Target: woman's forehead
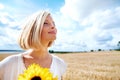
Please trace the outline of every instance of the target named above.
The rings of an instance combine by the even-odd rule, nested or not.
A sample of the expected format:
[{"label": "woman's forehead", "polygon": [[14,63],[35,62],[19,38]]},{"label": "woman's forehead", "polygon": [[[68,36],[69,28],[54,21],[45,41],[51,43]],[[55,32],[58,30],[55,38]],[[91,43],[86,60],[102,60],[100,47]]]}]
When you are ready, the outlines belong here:
[{"label": "woman's forehead", "polygon": [[46,21],[53,20],[51,16],[52,15],[48,15],[46,18]]}]

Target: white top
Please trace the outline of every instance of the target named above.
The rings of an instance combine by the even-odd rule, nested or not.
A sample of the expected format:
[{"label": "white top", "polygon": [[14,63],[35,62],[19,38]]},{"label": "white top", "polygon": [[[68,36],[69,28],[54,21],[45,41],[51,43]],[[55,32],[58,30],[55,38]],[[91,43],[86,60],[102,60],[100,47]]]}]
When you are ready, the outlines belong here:
[{"label": "white top", "polygon": [[[13,55],[9,56],[0,62],[0,80],[18,80],[18,75],[23,73],[25,69],[26,69],[23,61],[23,57],[22,54],[16,54],[18,55]],[[60,58],[54,55],[52,55],[52,63],[50,67],[50,71],[52,72],[54,76],[58,76],[59,80],[61,80],[61,77],[66,70],[66,65],[64,61]]]}]

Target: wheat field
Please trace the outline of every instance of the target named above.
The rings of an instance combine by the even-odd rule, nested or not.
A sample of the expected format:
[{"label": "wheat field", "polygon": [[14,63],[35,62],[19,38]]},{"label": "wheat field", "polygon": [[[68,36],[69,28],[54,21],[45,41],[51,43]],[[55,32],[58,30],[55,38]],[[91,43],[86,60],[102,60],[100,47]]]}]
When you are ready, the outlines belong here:
[{"label": "wheat field", "polygon": [[[120,51],[106,51],[102,52],[95,52],[79,53],[75,53],[59,54],[54,54],[60,57],[65,60],[65,61],[67,64],[67,70],[65,74],[63,76],[63,80],[120,80]],[[12,54],[0,54],[0,60],[4,59],[7,56]]]}]

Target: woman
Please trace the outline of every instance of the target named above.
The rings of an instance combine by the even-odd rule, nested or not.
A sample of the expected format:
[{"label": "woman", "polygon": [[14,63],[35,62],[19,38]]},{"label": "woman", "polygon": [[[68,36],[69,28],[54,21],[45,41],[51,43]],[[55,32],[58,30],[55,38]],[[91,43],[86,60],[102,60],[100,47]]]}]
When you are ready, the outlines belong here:
[{"label": "woman", "polygon": [[38,64],[43,67],[46,68],[50,68],[50,70],[53,74],[54,76],[58,76],[58,79],[61,80],[62,76],[66,69],[66,65],[64,61],[60,58],[54,55],[49,54],[48,49],[48,47],[50,47],[56,38],[57,28],[56,30],[55,24],[49,12],[45,11],[41,11],[43,12],[39,12],[35,13],[29,17],[25,23],[25,24],[21,25],[23,26],[23,30],[21,34],[19,39],[19,43],[22,49],[27,50],[27,51],[21,54],[13,55],[6,58],[2,61],[0,63],[0,80],[17,80],[19,74],[22,74],[24,70],[28,68],[28,66],[34,63]]}]

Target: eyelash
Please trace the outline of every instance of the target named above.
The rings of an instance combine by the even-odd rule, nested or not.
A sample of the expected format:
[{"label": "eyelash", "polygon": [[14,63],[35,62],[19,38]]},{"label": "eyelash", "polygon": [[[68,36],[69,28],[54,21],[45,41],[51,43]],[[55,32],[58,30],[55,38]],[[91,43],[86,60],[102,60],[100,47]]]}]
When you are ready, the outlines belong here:
[{"label": "eyelash", "polygon": [[[49,23],[50,22],[45,22],[43,23],[48,25]],[[53,23],[55,27],[55,23],[53,21]]]}]

